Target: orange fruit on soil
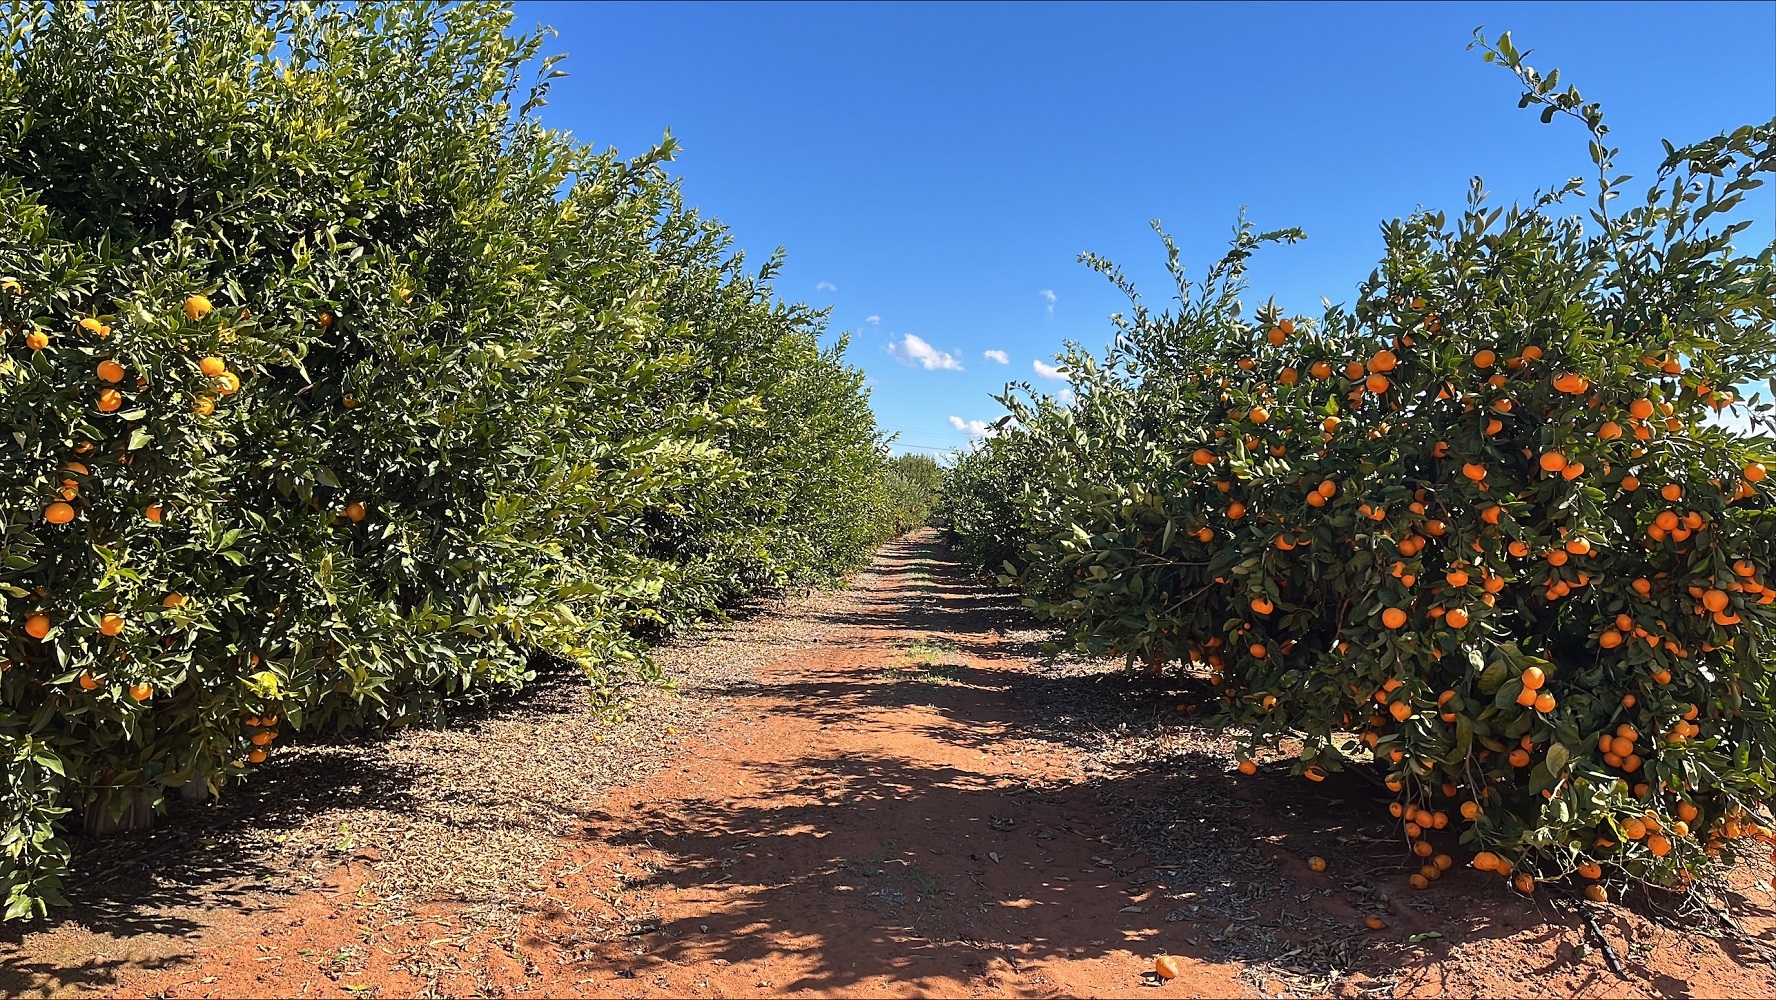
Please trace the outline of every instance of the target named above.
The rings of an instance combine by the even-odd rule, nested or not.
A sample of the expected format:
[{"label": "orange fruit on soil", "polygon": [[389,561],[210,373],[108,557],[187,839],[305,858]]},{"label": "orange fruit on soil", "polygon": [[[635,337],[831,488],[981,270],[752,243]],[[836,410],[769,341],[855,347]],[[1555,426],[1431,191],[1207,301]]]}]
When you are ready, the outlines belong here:
[{"label": "orange fruit on soil", "polygon": [[249,751],[246,757],[247,761],[251,763],[261,763],[267,759],[266,750],[256,747]]},{"label": "orange fruit on soil", "polygon": [[1162,955],[1155,960],[1155,971],[1161,978],[1169,980],[1180,977],[1184,972],[1184,965],[1177,957],[1169,955]]},{"label": "orange fruit on soil", "polygon": [[1328,867],[1327,861],[1323,858],[1319,856],[1311,856],[1307,859],[1306,863],[1309,870],[1318,873],[1322,873],[1326,871]]},{"label": "orange fruit on soil", "polygon": [[1599,903],[1604,903],[1608,901],[1607,892],[1602,885],[1593,884],[1585,887],[1584,894],[1585,898],[1591,901]]},{"label": "orange fruit on soil", "polygon": [[1519,892],[1527,895],[1533,893],[1535,886],[1535,880],[1528,872],[1521,872],[1516,874],[1513,883],[1514,888]]},{"label": "orange fruit on soil", "polygon": [[1387,925],[1383,919],[1377,916],[1372,915],[1365,918],[1365,926],[1372,931],[1379,931],[1385,929]]},{"label": "orange fruit on soil", "polygon": [[1248,760],[1239,761],[1238,768],[1239,772],[1245,775],[1252,775],[1256,773],[1257,767],[1254,761]]},{"label": "orange fruit on soil", "polygon": [[1430,884],[1429,880],[1422,874],[1415,873],[1409,877],[1409,883],[1414,890],[1427,890]]}]

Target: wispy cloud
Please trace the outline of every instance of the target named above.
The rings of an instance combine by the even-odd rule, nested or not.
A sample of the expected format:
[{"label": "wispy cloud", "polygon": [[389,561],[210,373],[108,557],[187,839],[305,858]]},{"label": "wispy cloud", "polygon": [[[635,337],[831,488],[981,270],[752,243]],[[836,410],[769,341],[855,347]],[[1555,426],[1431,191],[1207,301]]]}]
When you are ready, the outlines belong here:
[{"label": "wispy cloud", "polygon": [[965,420],[952,414],[948,419],[951,426],[956,430],[965,433],[971,441],[980,440],[992,436],[993,430],[987,422],[979,420]]},{"label": "wispy cloud", "polygon": [[1046,302],[1046,310],[1049,315],[1053,314],[1057,297],[1056,293],[1051,289],[1044,289],[1039,294]]},{"label": "wispy cloud", "polygon": [[936,349],[915,334],[906,334],[903,340],[889,343],[888,352],[902,363],[911,366],[918,366],[928,370],[963,370],[963,365],[953,354]]},{"label": "wispy cloud", "polygon": [[865,318],[865,322],[872,325],[879,325],[881,321],[881,317],[878,315],[871,315]]},{"label": "wispy cloud", "polygon": [[1034,360],[1032,364],[1034,372],[1042,378],[1059,380],[1066,378],[1058,367],[1046,364],[1040,360]]},{"label": "wispy cloud", "polygon": [[827,291],[836,292],[837,288],[835,284],[827,281],[821,281],[817,283],[817,291]]},{"label": "wispy cloud", "polygon": [[1009,357],[1006,351],[994,349],[990,349],[983,352],[985,358],[1003,365],[1009,364]]}]

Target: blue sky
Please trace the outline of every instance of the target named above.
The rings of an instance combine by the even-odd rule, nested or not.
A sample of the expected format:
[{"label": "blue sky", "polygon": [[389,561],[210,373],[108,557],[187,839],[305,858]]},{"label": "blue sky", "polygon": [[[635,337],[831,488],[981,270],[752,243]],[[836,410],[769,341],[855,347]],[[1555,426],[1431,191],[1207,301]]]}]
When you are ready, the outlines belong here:
[{"label": "blue sky", "polygon": [[[1378,224],[1422,206],[1458,210],[1476,173],[1503,204],[1588,171],[1583,133],[1574,122],[1545,126],[1516,106],[1516,82],[1465,48],[1478,24],[1537,51],[1529,62],[1605,105],[1623,169],[1649,181],[1665,136],[1680,144],[1776,115],[1776,4],[970,5],[718,5],[519,2],[516,29],[547,25],[561,33],[547,48],[569,54],[543,119],[593,144],[638,153],[670,129],[684,147],[678,165],[689,201],[726,222],[755,261],[781,245],[788,253],[779,294],[831,308],[832,331],[853,333],[852,360],[868,372],[879,423],[900,434],[898,449],[937,453],[968,442],[968,424],[1001,414],[990,397],[1012,379],[1058,388],[1035,371],[1069,339],[1100,348],[1122,297],[1074,259],[1086,249],[1120,262],[1152,301],[1169,296],[1162,249],[1147,224],[1156,217],[1178,238],[1193,275],[1218,255],[1242,206],[1259,228],[1302,226],[1310,239],[1257,257],[1250,297],[1314,313],[1321,296],[1345,302],[1380,255]],[[1776,219],[1776,184],[1748,198],[1749,245],[1769,243]]]}]

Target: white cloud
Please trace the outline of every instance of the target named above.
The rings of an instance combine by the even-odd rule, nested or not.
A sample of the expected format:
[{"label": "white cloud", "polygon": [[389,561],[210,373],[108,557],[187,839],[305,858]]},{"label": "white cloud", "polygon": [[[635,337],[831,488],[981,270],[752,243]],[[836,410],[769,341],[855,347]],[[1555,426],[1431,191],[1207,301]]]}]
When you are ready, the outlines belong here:
[{"label": "white cloud", "polygon": [[1060,369],[1046,364],[1040,360],[1033,360],[1033,369],[1038,376],[1047,379],[1053,379],[1057,380],[1065,378]]},{"label": "white cloud", "polygon": [[890,343],[888,349],[890,354],[902,363],[911,366],[920,366],[927,370],[963,370],[963,364],[952,354],[938,350],[916,335],[906,334],[903,341]]},{"label": "white cloud", "polygon": [[1055,305],[1057,298],[1056,293],[1050,289],[1044,289],[1038,294],[1046,300],[1046,311],[1051,315],[1053,314]]},{"label": "white cloud", "polygon": [[1064,405],[1071,406],[1077,402],[1077,396],[1072,388],[1063,388],[1058,397]]},{"label": "white cloud", "polygon": [[1725,410],[1706,414],[1703,423],[1719,426],[1737,434],[1748,436],[1756,436],[1767,432],[1762,427],[1754,425],[1746,408],[1736,405]]},{"label": "white cloud", "polygon": [[825,281],[820,281],[817,285],[817,291],[826,291],[837,292],[837,287],[833,283]]},{"label": "white cloud", "polygon": [[1003,365],[1009,364],[1009,357],[1006,351],[994,349],[990,349],[983,352],[985,358]]},{"label": "white cloud", "polygon": [[871,315],[865,318],[865,322],[874,325],[879,325],[881,321],[881,317],[877,315]]},{"label": "white cloud", "polygon": [[989,423],[979,420],[965,420],[952,414],[947,420],[953,428],[966,434],[970,440],[981,440],[993,435],[993,431]]}]

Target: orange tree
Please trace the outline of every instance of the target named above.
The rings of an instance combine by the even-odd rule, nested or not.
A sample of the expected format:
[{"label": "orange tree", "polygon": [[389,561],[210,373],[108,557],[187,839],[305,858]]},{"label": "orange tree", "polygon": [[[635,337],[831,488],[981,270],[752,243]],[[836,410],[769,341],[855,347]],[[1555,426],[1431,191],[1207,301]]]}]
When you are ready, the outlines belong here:
[{"label": "orange tree", "polygon": [[1105,360],[1070,349],[1071,404],[1009,395],[1000,435],[961,461],[946,483],[945,508],[961,548],[1027,590],[1026,603],[1066,625],[1083,651],[1117,653],[1150,670],[1198,663],[1253,746],[1302,738],[1296,772],[1316,781],[1353,759],[1379,761],[1426,887],[1446,869],[1427,832],[1451,826],[1476,860],[1529,892],[1540,875],[1682,880],[1760,822],[1776,770],[1769,657],[1776,640],[1776,515],[1770,487],[1772,407],[1736,394],[1776,376],[1776,252],[1735,253],[1742,221],[1711,228],[1776,166],[1776,123],[1748,127],[1668,154],[1646,202],[1612,215],[1619,186],[1600,111],[1526,66],[1506,35],[1485,51],[1525,83],[1524,103],[1583,120],[1600,177],[1588,223],[1561,213],[1577,182],[1522,207],[1489,208],[1479,190],[1454,220],[1430,211],[1385,226],[1386,255],[1351,307],[1309,321],[1267,306],[1245,319],[1238,303],[1245,260],[1259,245],[1299,234],[1238,232],[1233,250],[1197,287],[1180,281],[1180,308],[1150,313],[1115,268],[1088,257],[1133,297]]},{"label": "orange tree", "polygon": [[771,269],[747,272],[721,226],[685,208],[665,171],[671,140],[633,161],[594,151],[536,121],[552,69],[533,37],[509,37],[510,10],[496,4],[19,4],[0,10],[0,425],[0,756],[0,909],[14,919],[54,901],[76,817],[92,832],[144,824],[172,789],[195,798],[219,795],[294,731],[439,721],[448,708],[522,686],[538,654],[579,662],[600,699],[649,676],[644,643],[753,591],[829,578],[895,529],[902,505],[858,372],[821,341],[824,315],[773,299]]}]

